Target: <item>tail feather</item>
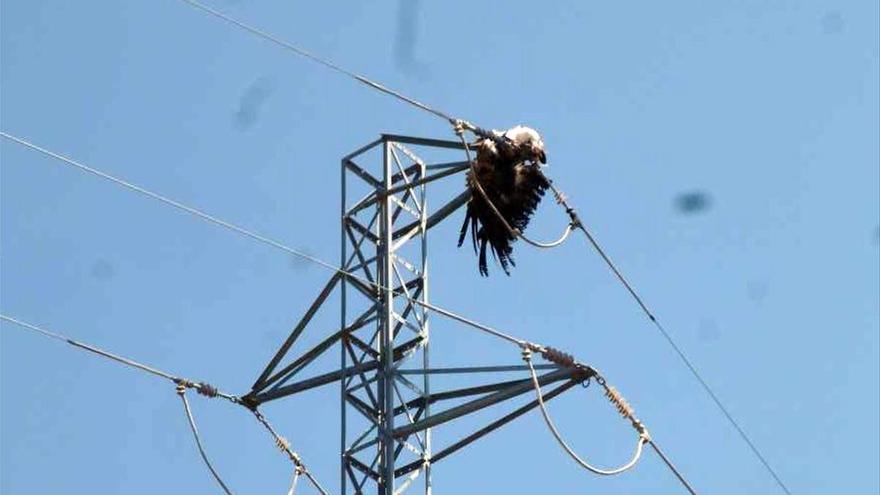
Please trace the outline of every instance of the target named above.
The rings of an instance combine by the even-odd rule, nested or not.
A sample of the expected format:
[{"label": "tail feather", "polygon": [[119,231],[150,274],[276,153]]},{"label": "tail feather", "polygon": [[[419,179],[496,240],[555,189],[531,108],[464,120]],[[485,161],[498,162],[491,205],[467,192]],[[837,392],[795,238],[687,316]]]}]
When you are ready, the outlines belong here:
[{"label": "tail feather", "polygon": [[474,252],[477,253],[477,248],[478,240],[481,235],[482,228],[479,227],[478,223],[478,218],[475,212],[472,215],[471,236]]},{"label": "tail feather", "polygon": [[486,255],[486,251],[487,239],[483,238],[480,242],[479,259],[479,271],[482,276],[488,276],[488,269]]},{"label": "tail feather", "polygon": [[471,216],[470,206],[468,205],[467,211],[465,215],[464,221],[461,227],[458,241],[457,246],[461,247],[467,234],[468,227],[471,222],[472,214]]},{"label": "tail feather", "polygon": [[491,240],[492,244],[493,252],[495,256],[506,275],[510,276],[510,266],[515,266],[512,256],[512,247],[507,239],[500,239],[496,238],[496,239]]}]

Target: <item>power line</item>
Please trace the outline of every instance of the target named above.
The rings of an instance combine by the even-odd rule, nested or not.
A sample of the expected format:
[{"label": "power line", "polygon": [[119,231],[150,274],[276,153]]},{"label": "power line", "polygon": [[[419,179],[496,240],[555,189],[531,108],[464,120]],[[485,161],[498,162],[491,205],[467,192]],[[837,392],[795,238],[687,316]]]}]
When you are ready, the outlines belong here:
[{"label": "power line", "polygon": [[111,353],[90,345],[69,338],[63,335],[0,313],[0,319],[14,324],[29,330],[82,349],[123,364],[130,367],[176,382],[179,378],[169,373],[143,364],[122,356]]},{"label": "power line", "polygon": [[300,257],[333,270],[338,268],[315,257],[288,247],[278,242],[218,218],[195,208],[186,205],[162,195],[148,190],[132,183],[86,165],[67,157],[44,148],[24,139],[9,134],[0,130],[1,136],[31,149],[47,155],[86,172],[110,181],[146,196],[225,228],[233,231],[257,241]]},{"label": "power line", "polygon": [[599,468],[591,464],[576,453],[568,444],[564,439],[552,420],[546,407],[536,371],[532,362],[531,349],[523,348],[522,355],[524,360],[528,368],[532,383],[536,392],[536,396],[542,416],[550,432],[564,451],[578,464],[585,469],[595,474],[602,476],[612,476],[620,474],[634,467],[639,460],[642,454],[644,444],[648,442],[650,437],[643,428],[639,433],[636,449],[632,458],[625,464],[613,469],[605,469]]},{"label": "power line", "polygon": [[652,448],[658,455],[667,467],[685,487],[691,495],[696,495],[696,491],[694,489],[683,475],[665,454],[660,448],[658,444],[653,439],[648,442]]},{"label": "power line", "polygon": [[[242,404],[238,397],[221,392],[209,384],[177,377],[169,373],[73,339],[64,335],[1,313],[0,320],[7,321],[25,329],[94,353],[98,355],[171,381],[177,385],[177,393],[181,397],[187,419],[201,457],[215,479],[227,495],[233,494],[221,478],[206,454],[185,393],[187,388],[193,388],[200,394],[210,397],[220,396],[236,404]],[[654,440],[642,430],[636,453],[632,460],[621,468],[608,471],[592,467],[576,455],[562,438],[549,416],[544,405],[534,366],[529,358],[527,362],[544,418],[558,442],[577,462],[594,473],[605,475],[615,475],[632,468],[636,463],[641,455],[643,443],[650,443],[661,459],[690,493],[696,495],[695,491],[681,473],[662,452]],[[295,466],[297,475],[304,474],[316,489],[324,495],[328,493],[303,463],[300,456],[291,450],[288,441],[279,435],[257,408],[248,408],[273,437],[276,443],[289,457]],[[522,344],[523,353],[530,356],[532,350],[539,352],[547,359],[578,369],[587,370],[605,387],[605,379],[594,369],[576,361],[570,356],[564,356],[571,361],[563,362],[552,357],[561,355],[557,350],[520,340]],[[467,320],[462,320],[471,326],[480,324]]]},{"label": "power line", "polygon": [[[312,262],[329,269],[385,291],[394,290],[380,284],[361,278],[355,274],[337,267],[318,258],[287,246],[279,242],[241,227],[142,187],[94,168],[21,138],[9,134],[0,130],[0,136],[56,159],[73,167],[117,184],[214,224]],[[740,434],[786,492],[790,493],[742,429],[736,422],[717,397],[669,336],[652,315],[648,312],[652,321],[654,321],[705,388]],[[522,347],[526,341],[427,302],[409,299],[413,303],[417,304],[476,329]],[[172,376],[90,346],[70,340],[58,334],[24,324],[27,327],[51,337],[63,340],[76,346],[118,361],[173,380]],[[23,323],[4,316],[9,321],[20,324]],[[613,267],[609,259],[602,253],[604,258]],[[588,232],[584,229],[585,233],[592,239]]]},{"label": "power line", "polygon": [[[369,285],[388,292],[394,289],[361,278],[351,272],[338,268],[311,255],[307,255],[273,240],[240,227],[161,195],[36,145],[28,141],[0,131],[0,136],[47,155],[82,170],[192,214],[197,217],[308,260]],[[222,396],[236,403],[240,402],[237,397],[224,394],[205,384],[197,383],[175,377],[170,374],[105,351],[93,346],[75,341],[62,335],[22,321],[0,314],[0,318],[51,338],[63,341],[105,357],[173,381],[179,385],[183,383],[202,393],[207,390],[216,395]],[[431,310],[478,330],[514,344],[523,349],[533,349],[547,356],[547,351],[557,352],[550,348],[529,342],[423,301],[406,298]],[[284,439],[277,434],[271,426],[259,412],[252,408],[256,417],[274,437],[279,446],[286,451],[298,468],[304,467],[296,454],[292,452]],[[664,455],[663,460],[689,490],[694,491]],[[308,470],[303,470],[304,474],[321,493],[326,493],[317,481]],[[219,483],[224,486],[203,453],[203,458]],[[571,365],[585,369],[586,365],[576,363],[572,358]],[[201,445],[197,438],[201,452]]]},{"label": "power line", "polygon": [[186,388],[180,384],[176,390],[182,401],[186,417],[201,457],[211,474],[227,495],[233,495],[231,491],[224,482],[210,461],[203,447],[201,439],[187,398],[185,394]]},{"label": "power line", "polygon": [[272,34],[233,18],[209,6],[194,0],[181,0],[181,1],[230,24],[236,26],[294,53],[304,57],[380,91],[443,119],[454,124],[458,119],[418,101],[401,93],[353,72],[323,58],[317,56],[308,51],[298,47]]},{"label": "power line", "polygon": [[[221,478],[206,454],[185,393],[186,388],[193,388],[202,395],[223,397],[236,404],[242,404],[238,397],[221,392],[212,386],[202,382],[194,382],[116,354],[101,349],[93,345],[83,343],[61,334],[1,313],[0,320],[6,321],[42,335],[94,353],[98,355],[174,382],[177,386],[177,393],[181,397],[187,419],[201,457],[214,478],[227,495],[233,494]],[[648,436],[640,436],[637,451],[633,459],[622,468],[608,471],[592,467],[575,454],[565,442],[553,424],[543,404],[543,399],[531,359],[527,361],[543,415],[554,436],[564,448],[578,463],[597,474],[608,475],[618,474],[633,467],[641,455],[643,443],[650,443],[666,465],[692,494],[696,493],[684,477],[662,452],[656,442]],[[301,457],[290,449],[289,442],[278,434],[261,413],[255,408],[248,408],[275,439],[276,443],[289,457],[296,467],[298,473],[304,474],[317,490],[324,495],[328,493],[301,461]],[[523,343],[523,352],[531,353],[532,349],[542,353],[545,358],[552,359],[549,354],[557,352],[547,347],[518,340]],[[571,360],[570,366],[581,369],[588,369],[598,378],[598,372],[581,363]],[[460,320],[471,326],[480,324],[467,320]],[[603,386],[605,378],[601,378]]]},{"label": "power line", "polygon": [[[468,144],[461,126],[456,123],[455,130],[460,138],[470,163],[476,189],[497,217],[511,234],[538,248],[553,248],[565,241],[573,228],[577,228],[584,233],[588,241],[652,323],[662,335],[691,373],[698,381],[711,399],[781,488],[790,495],[789,490],[743,429],[734,418],[680,347],[656,317],[632,285],[614,263],[579,217],[578,213],[568,202],[565,195],[550,180],[545,177],[557,200],[570,216],[571,221],[559,239],[549,243],[542,243],[531,240],[518,229],[512,228],[504,217],[486,194],[476,176]],[[555,428],[551,426],[551,431],[557,436]],[[682,479],[688,489],[693,489]],[[571,452],[568,447],[564,446],[567,451]],[[576,460],[583,465],[581,459]],[[674,466],[669,467],[675,471]]]},{"label": "power line", "polygon": [[196,382],[176,376],[170,373],[117,354],[106,351],[93,345],[81,342],[31,323],[0,313],[0,320],[7,321],[27,330],[37,333],[50,338],[64,342],[74,347],[79,348],[100,356],[173,382],[178,385],[182,384],[188,388],[192,388],[204,395],[212,397],[221,397],[235,403],[239,403],[238,397],[218,390],[214,387],[206,383]]},{"label": "power line", "polygon": [[[195,382],[138,362],[133,360],[101,349],[95,346],[78,341],[61,334],[22,320],[0,313],[0,320],[15,324],[19,327],[68,344],[131,367],[171,381],[176,384],[177,394],[181,397],[188,423],[193,434],[201,457],[215,479],[227,495],[233,494],[223,481],[209,460],[205,451],[188,402],[185,393],[187,388],[195,389],[198,393],[207,397],[221,397],[235,404],[243,405],[238,397],[218,390],[213,386],[203,382]],[[298,473],[305,474],[307,478],[320,493],[328,495],[324,489],[303,463],[299,455],[291,450],[288,442],[278,435],[258,409],[247,407],[255,416],[269,431],[294,463]]]},{"label": "power line", "polygon": [[774,479],[778,485],[786,494],[791,495],[791,492],[744,430],[734,418],[712,389],[697,371],[694,366],[660,323],[655,319],[651,320],[696,378],[718,408],[724,415],[728,421],[735,429],[741,438],[748,446],[753,453],[759,460]]},{"label": "power line", "polygon": [[[382,290],[393,290],[344,270],[313,256],[289,247],[279,242],[236,225],[122,179],[109,174],[0,130],[0,136],[56,159],[80,170],[102,178],[200,218],[209,222],[299,257]],[[641,302],[637,299],[651,319],[684,361],[744,440],[786,493],[791,494],[766,460],[690,362],[671,337]],[[477,322],[435,305],[409,298],[410,301],[483,332],[522,347],[527,342],[486,325]],[[173,376],[82,343],[70,340],[62,336],[4,316],[3,319],[19,324],[53,338],[59,339],[92,352],[171,380],[176,380]],[[581,228],[622,281],[626,282],[586,229],[579,223]],[[627,282],[627,287],[636,298],[636,293]]]},{"label": "power line", "polygon": [[[567,206],[567,211],[577,225],[584,233],[590,242],[654,325],[671,345],[679,357],[708,394],[712,400],[770,474],[779,486],[786,494],[791,495],[791,492],[740,425],[733,417],[695,367],[650,310],[639,295],[606,254],[589,231],[577,217],[576,210]],[[327,67],[448,121],[455,126],[461,125],[481,136],[492,138],[492,134],[463,120],[457,119],[443,112],[430,107],[399,92],[350,71],[332,62],[314,55],[265,31],[244,23],[195,0],[180,0],[226,22]],[[525,240],[536,247],[552,247],[554,243],[546,244]],[[562,239],[567,237],[568,229]]]},{"label": "power line", "polygon": [[[299,250],[287,246],[277,241],[214,216],[203,211],[142,187],[35,144],[27,140],[9,134],[4,131],[0,130],[0,136],[8,139],[33,150],[37,151],[78,169],[104,179],[175,208],[254,240],[319,265],[332,271],[356,280],[362,283],[384,291],[391,291],[394,289],[363,278],[350,271],[345,270]],[[423,301],[407,298],[411,302],[417,304],[486,333],[520,346],[524,341],[489,326],[476,322],[451,311]]]},{"label": "power line", "polygon": [[787,495],[791,495],[790,490],[738,422],[733,416],[685,353],[639,295],[632,284],[627,280],[579,217],[575,209],[567,203],[565,196],[550,183],[560,202],[569,214],[573,224],[583,232],[591,245],[632,297],[650,321],[661,334],[700,385],[760,462],[772,477],[776,483]]}]

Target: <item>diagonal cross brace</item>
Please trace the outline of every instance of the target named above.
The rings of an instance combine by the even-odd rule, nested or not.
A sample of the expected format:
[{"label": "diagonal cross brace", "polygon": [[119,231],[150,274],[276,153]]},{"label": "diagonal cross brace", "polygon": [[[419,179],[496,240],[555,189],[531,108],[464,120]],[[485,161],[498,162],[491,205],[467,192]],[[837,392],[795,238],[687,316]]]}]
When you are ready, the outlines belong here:
[{"label": "diagonal cross brace", "polygon": [[[393,430],[392,435],[396,438],[404,437],[416,432],[439,425],[512,398],[532,390],[533,386],[530,380],[521,380],[508,387],[483,398],[477,399],[430,416],[415,423],[402,426]],[[581,381],[589,377],[588,372],[569,368],[564,368],[540,376],[538,381],[542,386],[554,382],[571,379]]]}]

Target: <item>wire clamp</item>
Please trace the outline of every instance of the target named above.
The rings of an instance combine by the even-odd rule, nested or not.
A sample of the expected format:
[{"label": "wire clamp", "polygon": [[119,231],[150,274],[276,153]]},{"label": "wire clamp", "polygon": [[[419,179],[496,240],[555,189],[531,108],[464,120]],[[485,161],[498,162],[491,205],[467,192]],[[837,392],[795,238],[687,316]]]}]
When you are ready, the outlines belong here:
[{"label": "wire clamp", "polygon": [[464,133],[469,130],[474,131],[475,126],[469,122],[461,119],[450,119],[450,123],[452,124],[454,133],[460,137],[464,137]]},{"label": "wire clamp", "polygon": [[640,421],[636,419],[633,419],[633,423],[636,429],[639,433],[641,440],[645,443],[650,443],[652,440],[651,436],[645,425]]},{"label": "wire clamp", "polygon": [[535,344],[526,343],[521,346],[522,348],[521,352],[522,358],[525,362],[531,362],[532,356],[532,347]]}]

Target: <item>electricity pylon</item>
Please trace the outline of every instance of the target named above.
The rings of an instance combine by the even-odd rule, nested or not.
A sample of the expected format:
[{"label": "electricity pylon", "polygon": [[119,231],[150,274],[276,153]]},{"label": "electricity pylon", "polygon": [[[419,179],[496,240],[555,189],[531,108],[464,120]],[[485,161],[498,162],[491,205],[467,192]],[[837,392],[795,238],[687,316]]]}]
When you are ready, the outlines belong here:
[{"label": "electricity pylon", "polygon": [[[461,160],[463,145],[459,142],[393,135],[386,135],[342,158],[341,271],[333,275],[252,387],[243,400],[252,407],[334,382],[341,382],[341,493],[395,495],[415,489],[417,478],[424,478],[424,493],[431,494],[431,466],[537,406],[537,400],[526,404],[436,451],[431,429],[534,390],[530,378],[490,382],[486,384],[437,392],[430,387],[432,374],[497,374],[526,369],[521,365],[431,368],[429,357],[429,309],[420,303],[429,303],[428,231],[468,202],[470,191],[465,191],[431,212],[427,200],[429,185],[441,179],[456,176],[463,186],[461,175],[470,165]],[[334,291],[339,291],[341,306],[340,327],[316,346],[295,358],[288,356],[294,343],[308,327],[311,320]],[[541,385],[562,382],[543,396],[547,401],[584,380],[582,372],[554,365],[543,365],[536,368],[549,371],[538,378]],[[301,379],[310,362],[338,346],[341,362],[338,370]],[[453,153],[458,160],[428,164],[415,153]],[[439,410],[439,405],[456,404]]]}]

